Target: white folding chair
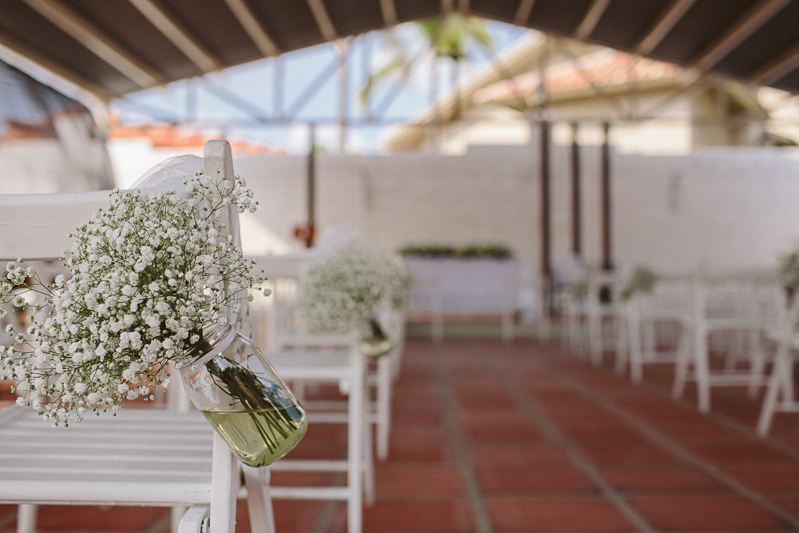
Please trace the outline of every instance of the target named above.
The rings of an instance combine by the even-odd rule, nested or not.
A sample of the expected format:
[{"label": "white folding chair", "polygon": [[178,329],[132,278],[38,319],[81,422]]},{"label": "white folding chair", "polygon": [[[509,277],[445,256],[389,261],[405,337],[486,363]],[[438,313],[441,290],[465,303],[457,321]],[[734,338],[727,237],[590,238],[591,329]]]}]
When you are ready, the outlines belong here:
[{"label": "white folding chair", "polygon": [[[297,305],[297,301],[305,269],[313,259],[312,255],[301,254],[287,257],[257,257],[257,267],[269,272],[274,286],[270,310],[264,318],[269,323],[265,354],[284,380],[289,383],[307,411],[311,423],[347,424],[347,459],[297,459],[289,457],[272,466],[274,470],[289,471],[346,472],[346,486],[287,487],[271,485],[270,490],[273,499],[343,500],[347,502],[348,530],[352,533],[360,533],[362,525],[362,510],[364,499],[368,502],[374,501],[374,477],[372,457],[371,426],[379,419],[367,395],[367,369],[365,356],[359,350],[357,336],[348,334],[322,335],[308,334],[303,326]],[[324,384],[336,384],[347,399],[342,402],[313,400],[308,388]],[[388,374],[390,390],[390,362],[387,358],[384,373]]]},{"label": "white folding chair", "polygon": [[[780,316],[785,308],[783,291],[775,279],[762,279],[750,276],[703,278],[695,276],[692,287],[691,350],[678,358],[672,395],[676,399],[681,399],[686,381],[696,381],[699,412],[706,413],[710,411],[710,388],[722,386],[748,386],[750,397],[756,396],[759,386],[767,384],[764,376],[765,356],[762,344],[762,333],[780,322]],[[717,346],[724,349],[727,356],[726,364],[720,370],[711,365],[712,334],[726,343]],[[739,369],[739,354],[742,350],[747,368]]]},{"label": "white folding chair", "polygon": [[[640,293],[632,295],[630,299],[622,304],[623,310],[623,337],[626,342],[622,349],[618,350],[616,362],[616,373],[624,374],[629,363],[631,380],[637,384],[643,380],[643,368],[645,364],[674,363],[681,357],[687,357],[687,352],[690,348],[691,288],[689,280],[677,279],[662,279],[657,281],[651,293]],[[660,345],[662,334],[661,329],[669,327],[669,350],[663,350]]]},{"label": "white folding chair", "polygon": [[622,332],[621,328],[620,283],[618,273],[597,270],[589,272],[587,277],[588,287],[584,309],[588,332],[588,344],[590,360],[593,365],[598,366],[602,363],[604,351],[609,348],[618,351],[623,344]]},{"label": "white folding chair", "polygon": [[[297,299],[300,292],[305,269],[314,259],[313,253],[304,252],[278,256],[263,257],[256,259],[270,275],[275,286],[272,305],[263,318],[267,325],[268,337],[265,342],[268,350],[276,350],[309,343],[318,345],[318,338],[303,332],[297,307]],[[375,429],[375,442],[377,457],[381,460],[387,459],[391,424],[391,403],[392,385],[399,373],[405,338],[405,319],[403,311],[388,305],[378,311],[380,322],[393,342],[392,351],[373,362],[367,361],[366,381],[367,395],[367,417]],[[338,346],[348,348],[353,339],[349,334],[338,337]],[[333,336],[325,335],[328,349],[334,340]]]},{"label": "white folding chair", "polygon": [[795,400],[793,377],[793,371],[796,354],[799,349],[799,298],[795,294],[782,323],[766,332],[766,337],[777,343],[771,374],[768,379],[767,389],[762,403],[761,410],[757,426],[757,433],[762,437],[768,435],[775,412],[799,413],[799,401]]},{"label": "white folding chair", "polygon": [[[236,497],[239,487],[239,464],[224,442],[197,411],[178,412],[149,408],[124,407],[115,417],[108,414],[55,430],[37,417],[32,409],[13,406],[0,411],[0,502],[21,504],[17,530],[21,533],[33,532],[36,504],[160,506],[189,511],[182,514],[176,529],[181,533],[231,533],[235,526]],[[85,223],[98,208],[108,206],[108,191],[74,194],[0,195],[0,239],[3,257],[47,260],[57,258],[69,244],[67,232]],[[205,148],[204,162],[198,158],[199,168],[211,177],[220,172],[227,180],[234,177],[229,143],[222,141],[210,141]],[[250,518],[254,531],[274,531],[270,501],[265,487],[252,485],[250,504]],[[249,484],[268,482],[268,469],[247,469],[244,474]],[[228,229],[238,240],[238,213],[230,209]]]}]

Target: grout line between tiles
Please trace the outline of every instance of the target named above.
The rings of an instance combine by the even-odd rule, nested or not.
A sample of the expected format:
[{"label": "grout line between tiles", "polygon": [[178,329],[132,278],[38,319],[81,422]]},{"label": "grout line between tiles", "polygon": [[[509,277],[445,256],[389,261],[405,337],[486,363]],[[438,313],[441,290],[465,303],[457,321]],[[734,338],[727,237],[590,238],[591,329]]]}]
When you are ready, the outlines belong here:
[{"label": "grout line between tiles", "polygon": [[437,393],[442,407],[445,425],[453,450],[459,472],[464,483],[469,504],[476,523],[477,533],[493,533],[493,529],[485,507],[482,495],[473,469],[467,457],[465,437],[457,419],[455,401],[447,385],[444,373],[441,353],[433,355],[433,362]]},{"label": "grout line between tiles", "polygon": [[[775,448],[789,456],[793,459],[799,461],[799,450],[785,441],[773,436],[760,437],[755,433],[754,428],[744,424],[738,420],[722,414],[711,411],[711,412],[704,415],[722,426],[737,432],[742,435],[750,438],[755,442],[766,444]],[[676,400],[672,398],[670,393],[657,386],[647,383],[642,383],[637,386],[639,386],[653,396],[671,400],[676,404],[693,412],[696,412],[695,403],[683,398]]]},{"label": "grout line between tiles", "polygon": [[788,523],[795,528],[799,528],[799,518],[779,506],[762,494],[752,489],[726,473],[720,468],[694,454],[689,450],[628,410],[620,406],[607,396],[596,390],[586,383],[579,381],[573,377],[562,372],[557,372],[561,380],[572,388],[622,419],[656,444],[719,481],[744,498],[768,510]]},{"label": "grout line between tiles", "polygon": [[524,411],[534,418],[536,422],[549,439],[559,446],[568,456],[573,465],[587,475],[597,486],[604,497],[608,500],[641,532],[652,532],[656,531],[641,514],[636,511],[622,495],[604,478],[600,472],[557,427],[549,418],[542,407],[532,398],[522,392],[492,360],[486,358],[486,364],[512,398],[521,406]]}]

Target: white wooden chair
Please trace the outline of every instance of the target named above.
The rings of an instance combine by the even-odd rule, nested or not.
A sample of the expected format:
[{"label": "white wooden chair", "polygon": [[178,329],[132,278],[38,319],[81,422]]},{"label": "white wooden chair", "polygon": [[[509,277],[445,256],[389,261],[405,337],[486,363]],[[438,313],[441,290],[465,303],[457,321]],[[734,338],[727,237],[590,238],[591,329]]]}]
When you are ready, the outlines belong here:
[{"label": "white wooden chair", "polygon": [[574,355],[580,357],[585,354],[587,342],[585,333],[587,297],[587,281],[585,285],[586,290],[586,294],[580,293],[580,285],[571,286],[564,290],[560,296],[560,301],[563,307],[565,318],[565,335],[563,339],[567,344],[569,351]]},{"label": "white wooden chair", "polygon": [[767,338],[777,343],[777,347],[760,414],[756,429],[759,436],[764,437],[768,435],[775,412],[799,413],[799,401],[795,398],[793,378],[793,372],[796,354],[799,349],[799,298],[795,294],[781,324],[768,330],[766,334]]},{"label": "white wooden chair", "polygon": [[[363,503],[374,501],[374,477],[372,457],[371,426],[378,423],[379,417],[368,396],[366,359],[358,347],[358,338],[354,335],[311,335],[303,328],[297,307],[297,299],[305,270],[314,257],[311,253],[256,258],[258,268],[266,271],[274,285],[269,312],[259,320],[260,325],[266,321],[268,333],[265,354],[284,380],[289,383],[307,411],[310,423],[347,424],[347,457],[343,459],[294,459],[289,457],[272,466],[275,471],[314,471],[347,473],[346,486],[326,486],[304,487],[270,486],[271,496],[276,499],[338,500],[347,502],[348,530],[352,533],[361,532]],[[313,401],[307,393],[313,385],[334,384],[346,395],[346,401]],[[387,358],[384,372],[388,379],[387,385],[390,390],[390,362]]]},{"label": "white wooden chair", "polygon": [[[624,374],[629,363],[631,380],[638,385],[643,379],[643,369],[645,364],[674,363],[681,357],[687,358],[690,345],[691,295],[690,279],[661,279],[656,282],[651,293],[635,294],[623,304],[623,336],[627,344],[617,352],[616,369],[617,374]],[[671,349],[663,351],[660,346],[660,328],[669,327],[672,338],[668,339]]]},{"label": "white wooden chair", "polygon": [[[762,343],[762,335],[768,329],[780,323],[780,315],[785,311],[784,294],[776,279],[766,279],[753,276],[694,277],[692,288],[691,349],[678,357],[672,394],[675,399],[681,399],[686,381],[696,381],[699,412],[706,413],[710,411],[710,388],[724,386],[748,386],[751,398],[756,395],[759,387],[766,384],[764,373],[766,361]],[[711,336],[715,333],[726,340],[727,359],[724,367],[719,369],[711,365]],[[739,354],[743,345],[745,368],[740,368]]]},{"label": "white wooden chair", "polygon": [[621,323],[622,309],[620,303],[620,282],[618,273],[606,271],[594,270],[589,272],[587,277],[588,289],[586,297],[584,310],[588,333],[588,345],[590,360],[593,365],[598,366],[602,363],[604,351],[611,348],[618,352],[623,346]]},{"label": "white wooden chair", "polygon": [[[275,284],[274,295],[271,301],[272,305],[262,318],[267,324],[267,337],[264,343],[268,350],[278,351],[286,347],[310,342],[318,344],[314,337],[303,333],[296,307],[297,298],[301,288],[304,271],[314,258],[313,252],[301,252],[279,256],[257,258],[259,265],[267,271]],[[367,395],[367,415],[376,432],[375,445],[378,459],[383,460],[387,459],[391,424],[391,405],[392,385],[399,373],[405,341],[405,317],[402,310],[387,306],[379,310],[379,318],[387,333],[394,342],[390,353],[367,365],[366,379]],[[338,345],[347,348],[352,341],[351,335],[338,336]],[[334,340],[333,336],[325,335],[329,347]]]},{"label": "white wooden chair", "polygon": [[[229,533],[234,531],[236,502],[240,476],[240,465],[223,441],[197,411],[178,412],[151,408],[142,410],[126,405],[115,418],[108,414],[55,430],[36,416],[32,409],[13,406],[0,411],[0,502],[20,504],[17,532],[33,532],[36,505],[47,504],[158,506],[180,510],[179,522],[175,522],[179,533]],[[97,209],[108,205],[108,191],[76,194],[0,195],[0,256],[12,259],[22,257],[28,260],[57,258],[68,244],[68,232],[86,222]],[[268,482],[269,469],[248,469],[244,473],[250,487],[250,518],[254,531],[274,531],[271,503],[262,483]],[[204,161],[197,158],[206,175],[216,175],[219,170],[229,180],[234,176],[229,143],[222,140],[206,143]],[[238,214],[231,209],[229,229],[237,240]]]}]

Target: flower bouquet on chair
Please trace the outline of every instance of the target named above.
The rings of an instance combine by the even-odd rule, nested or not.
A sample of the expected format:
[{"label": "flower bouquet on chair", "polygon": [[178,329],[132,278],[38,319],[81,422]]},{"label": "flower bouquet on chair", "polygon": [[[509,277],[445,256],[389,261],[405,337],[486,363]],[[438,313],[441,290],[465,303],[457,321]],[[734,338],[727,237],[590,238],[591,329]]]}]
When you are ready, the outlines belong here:
[{"label": "flower bouquet on chair", "polygon": [[385,332],[380,313],[381,308],[400,305],[406,297],[411,285],[410,273],[403,261],[398,257],[377,252],[362,243],[353,242],[311,265],[306,272],[300,301],[302,313],[307,329],[312,333],[332,332],[341,333],[356,331],[360,337],[360,349],[365,355],[379,357],[390,352],[394,343]]},{"label": "flower bouquet on chair", "polygon": [[[153,400],[155,391],[170,386],[166,368],[171,363],[180,371],[187,393],[242,462],[256,467],[274,462],[296,444],[304,434],[308,421],[301,406],[253,343],[233,329],[236,317],[246,304],[247,290],[259,286],[266,278],[252,275],[253,261],[246,260],[223,221],[231,223],[230,210],[255,210],[257,204],[240,178],[206,177],[200,174],[183,180],[185,191],[111,191],[109,208],[99,210],[91,221],[75,230],[73,248],[64,252],[62,260],[72,277],[60,275],[51,284],[41,279],[35,268],[20,261],[8,263],[6,277],[0,284],[0,304],[28,310],[30,325],[25,332],[7,328],[14,342],[0,348],[0,378],[17,380],[18,404],[32,406],[40,416],[58,426],[81,421],[88,413],[117,412],[124,400]],[[26,291],[40,294],[38,301],[24,298]]]}]

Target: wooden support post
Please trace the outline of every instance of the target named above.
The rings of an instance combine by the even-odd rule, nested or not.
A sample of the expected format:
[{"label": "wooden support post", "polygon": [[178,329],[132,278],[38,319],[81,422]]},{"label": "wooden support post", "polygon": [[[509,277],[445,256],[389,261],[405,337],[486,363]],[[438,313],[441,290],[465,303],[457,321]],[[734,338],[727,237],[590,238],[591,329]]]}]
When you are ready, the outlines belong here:
[{"label": "wooden support post", "polygon": [[606,121],[603,125],[604,138],[601,153],[601,202],[602,232],[602,269],[608,271],[613,269],[612,250],[612,235],[611,226],[612,218],[610,160],[610,152],[609,135],[610,125]]},{"label": "wooden support post", "polygon": [[571,160],[572,182],[572,252],[576,259],[580,259],[582,254],[581,223],[581,196],[580,153],[578,139],[578,123],[572,123],[572,141]]},{"label": "wooden support post", "polygon": [[316,182],[315,153],[315,124],[311,123],[309,126],[309,147],[307,167],[307,228],[308,234],[306,240],[306,245],[309,249],[313,244],[315,229],[315,196]]},{"label": "wooden support post", "polygon": [[551,267],[550,263],[551,253],[551,247],[550,236],[551,232],[550,193],[550,123],[546,120],[540,120],[540,165],[541,223],[541,272],[546,292],[545,296],[548,303],[548,312],[552,312],[551,275]]}]

